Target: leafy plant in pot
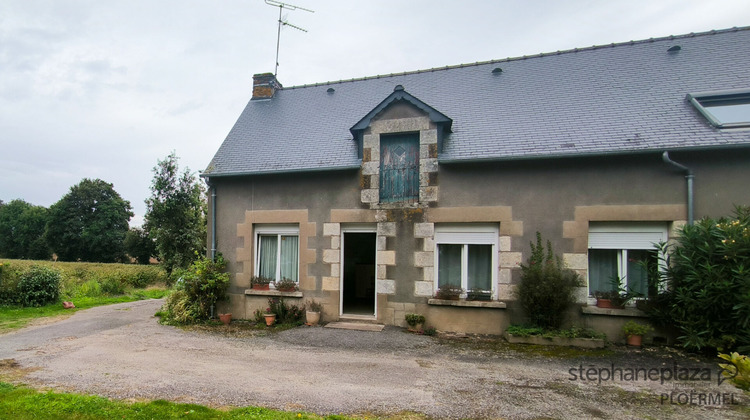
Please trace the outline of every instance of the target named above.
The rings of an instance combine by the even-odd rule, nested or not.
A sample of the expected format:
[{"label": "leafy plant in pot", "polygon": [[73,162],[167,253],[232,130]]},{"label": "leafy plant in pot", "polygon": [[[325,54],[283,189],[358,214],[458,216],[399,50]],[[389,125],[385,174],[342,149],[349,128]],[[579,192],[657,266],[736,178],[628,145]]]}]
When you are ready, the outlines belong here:
[{"label": "leafy plant in pot", "polygon": [[263,315],[264,318],[267,326],[271,326],[275,323],[276,319],[276,314],[272,312],[270,307],[268,307]]},{"label": "leafy plant in pot", "polygon": [[594,292],[594,296],[597,300],[596,306],[602,308],[606,308],[623,309],[626,304],[635,297],[637,296],[637,294],[623,287],[620,279],[615,278],[610,281],[612,287],[610,290]]},{"label": "leafy plant in pot", "polygon": [[637,323],[637,322],[631,320],[624,324],[622,330],[626,337],[628,345],[639,347],[642,345],[642,337],[654,329],[651,326]]},{"label": "leafy plant in pot", "polygon": [[269,290],[269,285],[273,280],[269,278],[261,276],[253,276],[251,279],[251,288],[257,290]]},{"label": "leafy plant in pot", "polygon": [[421,331],[423,326],[425,322],[425,317],[420,314],[408,313],[404,316],[406,321],[409,326],[409,331],[416,332]]},{"label": "leafy plant in pot", "polygon": [[286,278],[282,278],[282,280],[281,281],[275,282],[275,286],[278,291],[285,292],[293,292],[297,290],[297,283],[294,281],[290,279]]},{"label": "leafy plant in pot", "polygon": [[492,300],[492,291],[485,290],[478,288],[468,289],[467,296],[467,300],[472,301],[488,301]]},{"label": "leafy plant in pot", "polygon": [[438,289],[435,295],[435,299],[450,300],[458,300],[460,296],[465,290],[459,286],[452,284],[442,284]]},{"label": "leafy plant in pot", "polygon": [[316,302],[313,298],[307,303],[306,318],[307,324],[313,326],[318,324],[320,320],[320,316],[322,309],[322,303]]}]

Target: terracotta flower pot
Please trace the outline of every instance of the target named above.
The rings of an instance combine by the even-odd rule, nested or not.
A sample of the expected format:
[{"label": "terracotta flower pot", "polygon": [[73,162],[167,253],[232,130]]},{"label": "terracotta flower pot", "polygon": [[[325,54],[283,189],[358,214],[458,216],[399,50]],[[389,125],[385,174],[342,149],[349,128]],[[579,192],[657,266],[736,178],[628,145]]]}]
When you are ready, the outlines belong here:
[{"label": "terracotta flower pot", "polygon": [[614,308],[610,299],[604,299],[598,298],[596,302],[596,306],[600,308]]},{"label": "terracotta flower pot", "polygon": [[627,336],[627,343],[629,346],[640,347],[642,346],[642,336],[640,335],[631,335]]},{"label": "terracotta flower pot", "polygon": [[252,289],[257,290],[270,290],[270,285],[267,283],[263,284],[254,284],[252,285]]},{"label": "terracotta flower pot", "polygon": [[423,323],[418,323],[413,326],[409,325],[408,327],[408,331],[413,332],[419,332],[423,330]]},{"label": "terracotta flower pot", "polygon": [[306,320],[308,325],[316,325],[319,323],[320,317],[320,312],[312,311],[306,311]]},{"label": "terracotta flower pot", "polygon": [[232,315],[231,313],[228,313],[224,314],[219,314],[219,317],[220,321],[226,325],[229,325],[231,321],[232,317]]},{"label": "terracotta flower pot", "polygon": [[271,326],[275,323],[276,319],[276,314],[264,314],[265,321],[267,326]]}]

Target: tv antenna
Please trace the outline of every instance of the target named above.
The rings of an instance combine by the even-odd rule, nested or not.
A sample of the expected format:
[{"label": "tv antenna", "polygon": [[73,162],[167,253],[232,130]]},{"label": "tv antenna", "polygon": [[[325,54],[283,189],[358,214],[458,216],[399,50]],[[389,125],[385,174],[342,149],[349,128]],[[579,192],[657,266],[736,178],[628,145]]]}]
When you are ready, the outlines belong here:
[{"label": "tv antenna", "polygon": [[279,12],[277,36],[277,43],[274,75],[276,77],[279,63],[279,53],[280,37],[280,33],[282,26],[288,26],[295,29],[299,30],[303,32],[307,32],[307,30],[298,26],[291,24],[282,18],[282,13],[283,9],[287,9],[291,11],[298,10],[306,11],[314,14],[314,11],[309,9],[282,2],[275,0],[264,0],[266,4],[279,8]]}]

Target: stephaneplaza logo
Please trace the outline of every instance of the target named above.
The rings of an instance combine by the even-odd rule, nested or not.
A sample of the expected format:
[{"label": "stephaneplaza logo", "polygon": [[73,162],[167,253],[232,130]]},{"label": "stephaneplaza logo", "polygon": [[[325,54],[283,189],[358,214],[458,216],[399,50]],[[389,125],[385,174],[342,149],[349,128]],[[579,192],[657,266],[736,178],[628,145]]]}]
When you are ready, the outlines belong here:
[{"label": "stephaneplaza logo", "polygon": [[[683,367],[675,363],[671,366],[655,367],[619,367],[612,363],[608,366],[599,367],[592,365],[574,367],[568,370],[570,381],[578,381],[595,382],[599,384],[612,381],[629,382],[657,382],[662,383],[676,381],[691,381],[714,382],[718,385],[737,376],[739,370],[732,364],[726,364],[727,368],[714,370],[704,367]],[[689,405],[739,405],[734,393],[681,391],[673,391],[669,393],[661,393],[660,398],[660,404]]]},{"label": "stephaneplaza logo", "polygon": [[620,367],[612,363],[608,366],[599,367],[592,365],[583,366],[583,363],[577,367],[569,368],[569,381],[585,381],[601,383],[611,381],[630,382],[647,381],[664,383],[674,381],[699,381],[708,382],[715,381],[718,385],[735,377],[738,371],[733,365],[729,365],[729,369],[718,369],[714,371],[706,367],[683,367],[675,363],[671,366],[653,367]]},{"label": "stephaneplaza logo", "polygon": [[629,382],[647,381],[663,383],[673,381],[711,381],[716,380],[719,385],[728,378],[723,378],[719,369],[718,379],[710,368],[682,367],[675,362],[673,366],[659,367],[619,367],[612,363],[608,366],[598,367],[593,365],[573,367],[568,371],[570,381],[586,381],[599,383],[612,381]]}]

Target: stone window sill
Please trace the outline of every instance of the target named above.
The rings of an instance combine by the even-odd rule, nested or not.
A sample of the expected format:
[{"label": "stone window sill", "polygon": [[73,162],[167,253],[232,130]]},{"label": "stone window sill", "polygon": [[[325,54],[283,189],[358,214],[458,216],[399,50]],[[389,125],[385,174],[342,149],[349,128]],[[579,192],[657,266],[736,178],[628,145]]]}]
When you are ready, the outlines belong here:
[{"label": "stone window sill", "polygon": [[276,290],[267,290],[245,289],[245,295],[254,296],[280,297],[299,298],[305,297],[301,291],[287,292],[283,292]]},{"label": "stone window sill", "polygon": [[498,301],[476,301],[456,300],[428,299],[428,305],[441,306],[467,307],[472,308],[502,309],[506,309],[506,303]]},{"label": "stone window sill", "polygon": [[628,307],[622,309],[608,308],[601,308],[594,306],[583,306],[581,310],[583,314],[595,315],[610,316],[635,317],[647,317],[646,313],[636,308]]}]

